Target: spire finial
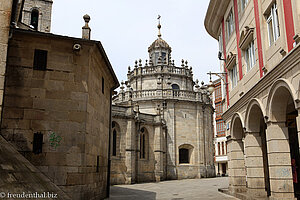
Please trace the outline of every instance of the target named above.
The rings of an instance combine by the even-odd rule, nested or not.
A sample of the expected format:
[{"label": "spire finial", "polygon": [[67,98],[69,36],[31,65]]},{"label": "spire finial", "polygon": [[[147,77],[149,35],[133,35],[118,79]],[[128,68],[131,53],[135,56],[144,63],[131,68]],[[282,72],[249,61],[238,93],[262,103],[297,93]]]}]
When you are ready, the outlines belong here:
[{"label": "spire finial", "polygon": [[161,26],[160,21],[161,16],[159,14],[157,20],[158,18],[158,27],[157,25],[158,31],[158,36],[160,39],[161,35],[161,31],[160,33]]}]

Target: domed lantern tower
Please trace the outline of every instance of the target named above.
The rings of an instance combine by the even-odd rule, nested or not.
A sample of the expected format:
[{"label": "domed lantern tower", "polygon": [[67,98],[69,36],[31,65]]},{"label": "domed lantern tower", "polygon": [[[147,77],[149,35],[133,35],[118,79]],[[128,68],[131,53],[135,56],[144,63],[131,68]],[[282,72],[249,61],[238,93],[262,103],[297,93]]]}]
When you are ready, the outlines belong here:
[{"label": "domed lantern tower", "polygon": [[204,83],[200,86],[198,80],[194,81],[192,67],[188,66],[188,61],[181,60],[181,66],[175,66],[174,62],[171,58],[172,49],[162,38],[161,31],[160,17],[159,15],[158,30],[158,38],[148,47],[149,59],[143,65],[141,59],[135,61],[134,68],[128,67],[127,81],[122,81],[119,93],[113,97],[113,104],[119,106],[133,106],[139,110],[136,112],[152,115],[156,115],[166,126],[166,131],[159,136],[155,135],[154,140],[149,142],[153,145],[155,157],[155,165],[161,165],[156,169],[160,169],[160,180],[167,179],[197,178],[214,176],[213,143],[213,113],[214,111],[208,90]]}]

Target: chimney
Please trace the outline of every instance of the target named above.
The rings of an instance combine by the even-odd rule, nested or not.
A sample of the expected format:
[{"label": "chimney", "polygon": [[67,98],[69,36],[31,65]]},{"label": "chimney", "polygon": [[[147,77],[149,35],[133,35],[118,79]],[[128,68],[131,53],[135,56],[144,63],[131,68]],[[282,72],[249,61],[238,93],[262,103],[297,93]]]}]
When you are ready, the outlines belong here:
[{"label": "chimney", "polygon": [[85,39],[90,40],[91,29],[90,28],[88,24],[90,20],[90,16],[86,14],[86,15],[83,16],[83,18],[85,22],[85,24],[82,28],[82,38]]}]

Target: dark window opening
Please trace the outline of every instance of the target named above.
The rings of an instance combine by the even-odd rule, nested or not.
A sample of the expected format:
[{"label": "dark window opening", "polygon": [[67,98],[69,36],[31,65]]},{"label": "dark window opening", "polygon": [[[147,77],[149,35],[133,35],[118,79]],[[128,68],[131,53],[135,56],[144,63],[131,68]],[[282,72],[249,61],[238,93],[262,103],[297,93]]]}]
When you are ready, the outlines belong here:
[{"label": "dark window opening", "polygon": [[189,163],[189,150],[187,149],[181,148],[183,149],[179,149],[179,164],[185,163]]},{"label": "dark window opening", "polygon": [[112,155],[115,156],[116,156],[117,146],[117,134],[116,130],[113,130],[113,148]]},{"label": "dark window opening", "polygon": [[112,128],[116,127],[115,126],[115,122],[112,122]]},{"label": "dark window opening", "polygon": [[104,95],[104,78],[102,76],[102,92]]},{"label": "dark window opening", "polygon": [[99,156],[97,156],[97,161],[96,172],[99,172]]},{"label": "dark window opening", "polygon": [[142,134],[140,138],[140,158],[145,159],[146,158],[145,145],[146,147],[145,142],[146,142],[145,139],[145,134]]},{"label": "dark window opening", "polygon": [[46,70],[47,64],[47,54],[48,52],[44,50],[35,49],[34,56],[34,62],[33,69],[40,70]]},{"label": "dark window opening", "polygon": [[35,9],[33,11],[32,9],[31,16],[31,23],[29,23],[33,26],[34,30],[38,30],[38,25],[39,15],[39,11]]},{"label": "dark window opening", "polygon": [[180,87],[176,84],[172,84],[172,89],[175,90],[180,90]]},{"label": "dark window opening", "polygon": [[42,153],[43,138],[43,134],[40,132],[36,133],[34,133],[33,144],[33,153],[36,154]]}]

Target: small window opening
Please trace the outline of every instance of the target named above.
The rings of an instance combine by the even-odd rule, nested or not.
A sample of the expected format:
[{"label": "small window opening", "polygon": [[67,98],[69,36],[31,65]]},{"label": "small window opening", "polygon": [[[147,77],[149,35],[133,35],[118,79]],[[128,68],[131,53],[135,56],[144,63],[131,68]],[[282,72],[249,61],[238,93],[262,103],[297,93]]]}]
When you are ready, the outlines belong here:
[{"label": "small window opening", "polygon": [[43,138],[43,134],[40,132],[36,133],[34,133],[33,144],[33,152],[34,154],[38,154],[42,153]]},{"label": "small window opening", "polygon": [[116,156],[117,146],[117,134],[116,130],[113,130],[113,148],[112,155],[115,156]]},{"label": "small window opening", "polygon": [[179,162],[180,164],[189,163],[189,149],[188,149],[183,148],[179,149]]},{"label": "small window opening", "polygon": [[38,25],[39,15],[39,11],[35,9],[33,11],[32,9],[31,16],[31,21],[30,25],[32,25],[34,29],[34,30],[38,30]]},{"label": "small window opening", "polygon": [[99,172],[99,154],[97,157],[97,161],[96,172]]},{"label": "small window opening", "polygon": [[33,69],[40,70],[46,70],[47,64],[47,54],[48,52],[44,50],[35,49],[34,56],[34,62]]},{"label": "small window opening", "polygon": [[102,76],[102,92],[104,95],[104,78]]}]

